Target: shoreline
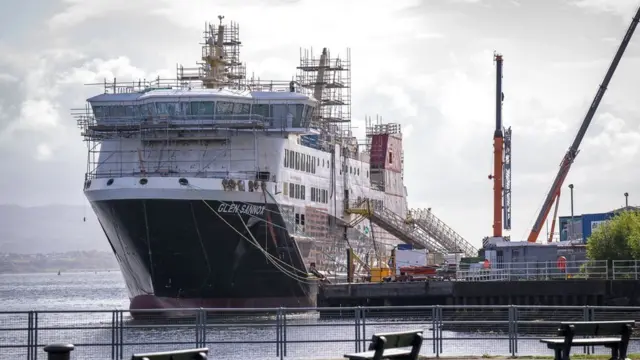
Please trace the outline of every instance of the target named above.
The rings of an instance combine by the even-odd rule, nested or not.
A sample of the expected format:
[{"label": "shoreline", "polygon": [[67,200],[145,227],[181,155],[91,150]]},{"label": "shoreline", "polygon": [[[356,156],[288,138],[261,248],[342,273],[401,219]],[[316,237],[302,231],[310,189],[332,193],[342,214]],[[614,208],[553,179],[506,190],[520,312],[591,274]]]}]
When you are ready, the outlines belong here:
[{"label": "shoreline", "polygon": [[50,268],[52,269],[46,269],[30,271],[3,272],[0,272],[0,276],[7,275],[22,275],[45,274],[50,274],[52,273],[57,274],[60,270],[61,276],[67,273],[87,273],[110,272],[121,271],[117,268],[109,269],[67,269],[69,270],[61,269],[56,269]]}]

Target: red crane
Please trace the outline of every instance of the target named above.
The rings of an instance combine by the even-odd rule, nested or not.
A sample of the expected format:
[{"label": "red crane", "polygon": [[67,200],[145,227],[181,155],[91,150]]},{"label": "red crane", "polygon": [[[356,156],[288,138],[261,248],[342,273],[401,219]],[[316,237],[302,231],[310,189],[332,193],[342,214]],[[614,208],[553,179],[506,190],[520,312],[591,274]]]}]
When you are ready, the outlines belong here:
[{"label": "red crane", "polygon": [[548,193],[544,203],[536,220],[528,238],[528,242],[536,242],[539,234],[555,200],[556,203],[555,215],[552,222],[551,235],[554,231],[558,205],[557,203],[563,183],[573,163],[579,152],[579,147],[599,105],[604,95],[612,77],[634,33],[640,19],[640,9],[639,7],[627,31],[601,84],[576,136],[570,147],[564,156],[560,165],[560,168]]}]

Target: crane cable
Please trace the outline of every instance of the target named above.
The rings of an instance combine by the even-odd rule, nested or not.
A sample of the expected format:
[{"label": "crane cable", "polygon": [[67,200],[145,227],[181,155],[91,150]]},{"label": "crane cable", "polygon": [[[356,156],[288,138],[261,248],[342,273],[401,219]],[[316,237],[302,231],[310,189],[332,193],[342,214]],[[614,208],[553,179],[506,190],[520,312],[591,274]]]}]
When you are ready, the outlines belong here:
[{"label": "crane cable", "polygon": [[[310,284],[315,283],[314,281],[309,281],[307,277],[304,277],[286,269],[285,267],[290,268],[300,273],[309,276],[306,272],[302,271],[270,254],[261,247],[247,226],[246,223],[239,213],[237,213],[243,225],[248,232],[252,239],[248,238],[234,227],[227,220],[208,204],[204,198],[199,199],[221,220],[228,226],[234,230],[242,239],[246,240],[249,244],[257,249],[265,255],[266,259],[280,271],[289,277],[299,282]],[[193,190],[205,190],[192,185],[191,185],[186,185]],[[227,204],[222,201],[219,202]],[[230,203],[234,205],[234,202]]]}]

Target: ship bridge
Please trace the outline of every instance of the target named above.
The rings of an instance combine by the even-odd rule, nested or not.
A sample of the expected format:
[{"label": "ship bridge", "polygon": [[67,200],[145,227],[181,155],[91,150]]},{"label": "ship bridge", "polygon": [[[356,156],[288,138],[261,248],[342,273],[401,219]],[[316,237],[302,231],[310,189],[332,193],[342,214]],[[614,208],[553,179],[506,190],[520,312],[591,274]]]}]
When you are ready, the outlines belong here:
[{"label": "ship bridge", "polygon": [[426,249],[433,253],[445,254],[450,253],[463,253],[468,257],[477,256],[477,249],[460,235],[433,214],[430,209],[411,209],[406,219],[377,202],[366,199],[346,209],[347,213],[361,216],[368,219],[373,223],[404,242],[420,249]]}]

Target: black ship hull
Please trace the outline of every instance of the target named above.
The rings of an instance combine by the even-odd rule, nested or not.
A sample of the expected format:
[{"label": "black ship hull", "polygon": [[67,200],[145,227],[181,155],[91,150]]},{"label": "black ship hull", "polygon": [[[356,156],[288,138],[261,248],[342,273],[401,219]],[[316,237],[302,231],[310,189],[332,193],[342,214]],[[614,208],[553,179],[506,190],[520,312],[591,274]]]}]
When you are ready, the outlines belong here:
[{"label": "black ship hull", "polygon": [[304,279],[307,271],[296,243],[290,236],[283,218],[275,204],[256,203],[250,204],[203,200],[142,199],[92,200],[92,205],[121,267],[131,299],[130,310],[135,318],[136,310],[194,308],[246,308],[313,307],[316,303],[316,283],[311,279]]}]

